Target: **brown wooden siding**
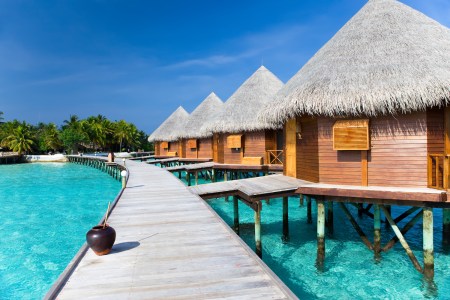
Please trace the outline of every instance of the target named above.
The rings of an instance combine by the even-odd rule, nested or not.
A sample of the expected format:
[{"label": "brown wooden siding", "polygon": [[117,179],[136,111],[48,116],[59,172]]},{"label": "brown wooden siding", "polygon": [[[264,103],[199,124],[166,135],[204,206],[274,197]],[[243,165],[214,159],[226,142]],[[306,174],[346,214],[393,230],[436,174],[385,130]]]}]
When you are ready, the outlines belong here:
[{"label": "brown wooden siding", "polygon": [[163,147],[162,143],[163,144],[164,143],[158,142],[159,151],[159,155],[162,156],[167,156],[168,149]]},{"label": "brown wooden siding", "polygon": [[154,142],[154,145],[155,155],[158,156],[160,155],[160,143],[158,142]]},{"label": "brown wooden siding", "polygon": [[185,157],[188,158],[197,158],[197,149],[188,147],[188,140],[185,140]]},{"label": "brown wooden siding", "polygon": [[339,151],[333,150],[333,141],[332,130],[335,120],[327,118],[320,118],[317,120],[318,134],[318,146],[319,148],[318,153],[320,164],[319,173],[320,183],[357,185],[361,185],[361,151]]},{"label": "brown wooden siding", "polygon": [[198,151],[198,157],[201,158],[212,158],[212,138],[206,138],[202,139],[198,139],[197,143]]},{"label": "brown wooden siding", "polygon": [[297,139],[297,146],[296,144],[297,152],[297,163],[296,161],[297,169],[297,178],[313,182],[319,182],[319,168],[318,145],[318,134],[317,119],[300,118],[302,139]]},{"label": "brown wooden siding", "polygon": [[244,133],[244,142],[245,146],[244,151],[244,157],[260,157],[265,158],[266,148],[266,136],[265,131],[258,131],[254,132],[248,132]]},{"label": "brown wooden siding", "polygon": [[374,118],[370,120],[371,142],[371,147],[368,164],[369,170],[369,185],[378,186],[422,187],[427,187],[427,154],[428,150],[427,133],[427,116],[426,112],[418,112],[411,114]]},{"label": "brown wooden siding", "polygon": [[[227,137],[231,134],[222,134],[221,136],[221,140],[223,145],[224,163],[227,164],[240,164],[241,162],[241,153],[242,149],[238,149],[238,150],[231,148],[227,148]],[[245,145],[245,140],[244,142],[244,147]]]},{"label": "brown wooden siding", "polygon": [[169,150],[167,151],[172,152],[178,152],[179,148],[178,150],[178,141],[174,141],[176,142],[169,142]]}]

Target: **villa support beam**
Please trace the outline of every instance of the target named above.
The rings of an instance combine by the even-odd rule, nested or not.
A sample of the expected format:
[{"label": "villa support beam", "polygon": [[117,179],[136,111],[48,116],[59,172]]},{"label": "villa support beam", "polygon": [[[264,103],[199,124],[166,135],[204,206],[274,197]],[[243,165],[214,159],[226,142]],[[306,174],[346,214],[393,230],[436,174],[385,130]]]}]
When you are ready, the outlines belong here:
[{"label": "villa support beam", "polygon": [[317,199],[316,198],[317,206],[317,256],[316,263],[319,270],[323,268],[325,257],[325,211],[324,202],[322,197],[321,197]]},{"label": "villa support beam", "polygon": [[289,225],[288,206],[288,197],[283,197],[283,237],[283,241],[288,241],[289,239]]},{"label": "villa support beam", "polygon": [[375,260],[379,260],[381,257],[381,224],[380,209],[379,205],[375,205],[374,208],[374,241],[373,245],[374,251],[374,256]]},{"label": "villa support beam", "polygon": [[186,176],[185,174],[186,178],[186,179],[188,186],[191,186],[191,178],[190,173],[186,171]]},{"label": "villa support beam", "polygon": [[363,242],[370,250],[373,250],[373,246],[371,242],[369,240],[366,235],[361,228],[357,223],[343,202],[339,202],[339,204],[344,213],[355,229],[357,231]]},{"label": "villa support beam", "polygon": [[434,256],[433,233],[433,209],[426,206],[423,210],[423,248],[424,270],[424,277],[430,280],[434,278]]},{"label": "villa support beam", "polygon": [[312,201],[310,196],[306,196],[307,206],[307,224],[312,224],[312,205],[311,203]]},{"label": "villa support beam", "polygon": [[258,201],[255,212],[254,216],[255,220],[255,244],[256,248],[255,251],[257,255],[261,258],[262,256],[262,251],[261,232],[261,203]]},{"label": "villa support beam", "polygon": [[236,234],[239,235],[239,215],[238,196],[233,196],[234,215],[234,224],[233,228]]},{"label": "villa support beam", "polygon": [[198,175],[198,171],[195,171],[195,185],[198,185],[199,180],[198,182],[199,176]]},{"label": "villa support beam", "polygon": [[330,201],[327,202],[327,223],[326,223],[329,235],[334,233],[334,217],[333,212],[334,206],[334,202],[330,200]]},{"label": "villa support beam", "polygon": [[419,272],[423,273],[423,270],[417,259],[406,241],[406,240],[396,224],[392,218],[389,211],[388,210],[384,205],[380,205],[380,207],[385,215],[385,216],[399,240],[405,250],[407,254],[414,266]]},{"label": "villa support beam", "polygon": [[[405,235],[420,219],[423,213],[424,212],[420,211],[407,223],[401,231],[402,234]],[[386,252],[392,248],[398,240],[398,238],[399,237],[395,236],[385,245],[382,250],[384,252]],[[394,219],[394,223],[398,223],[395,221]]]}]

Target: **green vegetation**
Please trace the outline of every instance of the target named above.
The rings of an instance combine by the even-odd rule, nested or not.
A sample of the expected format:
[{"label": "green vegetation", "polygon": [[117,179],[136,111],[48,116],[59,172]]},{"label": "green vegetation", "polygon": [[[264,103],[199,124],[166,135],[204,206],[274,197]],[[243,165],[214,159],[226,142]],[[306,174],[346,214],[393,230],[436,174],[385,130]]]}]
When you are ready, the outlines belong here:
[{"label": "green vegetation", "polygon": [[3,118],[3,112],[0,112],[0,146],[5,150],[19,152],[19,154],[30,153],[64,152],[71,153],[101,151],[101,152],[112,151],[118,152],[123,151],[136,151],[140,150],[147,151],[153,150],[153,145],[148,142],[145,132],[138,130],[136,126],[123,120],[113,122],[101,115],[89,117],[85,119],[80,119],[75,115],[70,115],[69,120],[64,120],[63,125],[59,127],[53,123],[32,125],[25,122],[20,122],[16,120],[6,122],[2,122]]}]

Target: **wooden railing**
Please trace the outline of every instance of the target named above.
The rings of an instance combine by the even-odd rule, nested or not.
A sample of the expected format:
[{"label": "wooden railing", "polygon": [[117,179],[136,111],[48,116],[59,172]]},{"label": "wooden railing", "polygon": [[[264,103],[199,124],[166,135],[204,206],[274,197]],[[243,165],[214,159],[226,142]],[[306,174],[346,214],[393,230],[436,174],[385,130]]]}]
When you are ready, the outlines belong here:
[{"label": "wooden railing", "polygon": [[267,164],[283,164],[283,150],[266,150],[266,160]]},{"label": "wooden railing", "polygon": [[449,189],[449,169],[450,171],[449,162],[449,155],[439,154],[428,154],[428,187],[432,188],[441,189]]}]

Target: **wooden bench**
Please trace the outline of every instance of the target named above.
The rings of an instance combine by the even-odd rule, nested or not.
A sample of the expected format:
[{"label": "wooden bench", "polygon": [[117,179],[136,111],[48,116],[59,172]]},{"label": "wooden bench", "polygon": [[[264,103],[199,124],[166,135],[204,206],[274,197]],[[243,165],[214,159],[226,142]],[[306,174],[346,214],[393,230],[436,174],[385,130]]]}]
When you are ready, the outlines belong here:
[{"label": "wooden bench", "polygon": [[175,151],[168,151],[167,154],[167,156],[177,156],[177,152]]},{"label": "wooden bench", "polygon": [[262,165],[263,163],[263,157],[243,157],[242,160],[242,164],[247,165]]}]

